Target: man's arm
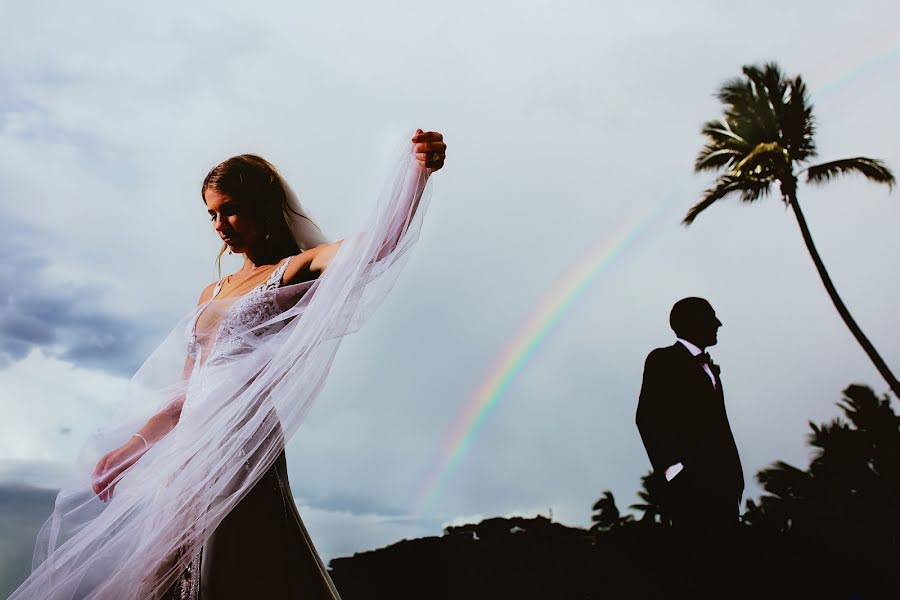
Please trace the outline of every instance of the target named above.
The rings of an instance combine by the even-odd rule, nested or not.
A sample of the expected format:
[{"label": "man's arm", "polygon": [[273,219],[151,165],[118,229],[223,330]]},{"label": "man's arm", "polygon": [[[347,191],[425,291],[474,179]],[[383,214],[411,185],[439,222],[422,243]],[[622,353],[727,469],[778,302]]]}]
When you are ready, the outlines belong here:
[{"label": "man's arm", "polygon": [[636,418],[637,423],[643,442],[655,471],[660,472],[669,471],[667,479],[674,477],[679,469],[669,469],[681,463],[683,469],[687,463],[687,441],[679,424],[680,420],[678,412],[678,391],[671,386],[678,384],[662,349],[651,352],[645,363],[643,378]]}]

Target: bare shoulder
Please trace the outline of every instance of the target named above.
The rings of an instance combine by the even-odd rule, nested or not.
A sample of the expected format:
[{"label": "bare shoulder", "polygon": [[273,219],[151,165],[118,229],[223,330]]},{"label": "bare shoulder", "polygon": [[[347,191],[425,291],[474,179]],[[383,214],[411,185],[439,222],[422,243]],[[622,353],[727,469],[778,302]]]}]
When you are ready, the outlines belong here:
[{"label": "bare shoulder", "polygon": [[198,301],[198,305],[202,304],[207,301],[211,299],[214,290],[218,282],[213,282],[204,288],[202,292]]}]

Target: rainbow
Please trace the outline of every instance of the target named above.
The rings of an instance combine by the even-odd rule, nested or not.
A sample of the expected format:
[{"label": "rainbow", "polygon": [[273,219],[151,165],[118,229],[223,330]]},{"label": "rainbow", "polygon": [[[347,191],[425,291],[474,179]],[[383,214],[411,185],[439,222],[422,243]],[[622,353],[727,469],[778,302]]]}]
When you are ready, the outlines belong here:
[{"label": "rainbow", "polygon": [[635,239],[661,214],[668,203],[663,201],[643,212],[596,245],[583,259],[551,288],[552,292],[544,298],[524,326],[495,361],[484,380],[471,395],[446,438],[440,458],[430,471],[416,498],[415,513],[421,515],[438,489],[440,481],[450,474],[460,462],[475,436],[486,421],[492,410],[540,345],[555,328],[572,306],[584,295],[591,285]]},{"label": "rainbow", "polygon": [[[414,514],[422,514],[432,499],[462,460],[476,435],[500,400],[538,348],[572,307],[586,292],[597,278],[606,271],[616,258],[662,213],[668,202],[662,201],[644,212],[594,247],[583,260],[555,285],[532,314],[525,325],[503,351],[468,400],[446,437],[439,458],[428,473],[416,497],[414,508]],[[874,42],[878,49],[873,57],[851,64],[814,91],[812,100],[821,102],[846,85],[900,60],[900,46],[896,45],[896,36],[893,31]],[[891,46],[883,50],[886,41]]]},{"label": "rainbow", "polygon": [[871,38],[863,43],[856,51],[841,60],[842,64],[836,68],[835,64],[828,64],[827,70],[832,73],[836,71],[835,75],[826,74],[822,78],[826,82],[814,90],[813,101],[820,102],[829,98],[838,91],[846,88],[851,84],[867,78],[900,60],[900,46],[896,43],[900,34],[900,28],[895,27]]}]

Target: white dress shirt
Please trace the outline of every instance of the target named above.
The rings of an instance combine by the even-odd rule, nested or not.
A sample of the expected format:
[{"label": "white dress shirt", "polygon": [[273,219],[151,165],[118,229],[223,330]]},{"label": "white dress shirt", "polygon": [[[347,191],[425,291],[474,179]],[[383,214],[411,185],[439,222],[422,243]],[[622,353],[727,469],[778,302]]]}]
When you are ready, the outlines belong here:
[{"label": "white dress shirt", "polygon": [[[677,341],[686,347],[693,356],[697,356],[703,353],[702,349],[690,342],[681,338],[677,338]],[[715,377],[708,364],[704,363],[702,367],[710,379],[714,388],[716,387],[716,382]]]},{"label": "white dress shirt", "polygon": [[[684,469],[683,463],[679,462],[668,467],[664,472],[666,480],[670,481]],[[703,353],[703,350],[694,344],[686,340],[677,337],[677,341],[686,347],[693,356],[697,356]],[[702,367],[710,379],[714,388],[716,387],[716,382],[715,377],[709,365],[704,363]]]}]

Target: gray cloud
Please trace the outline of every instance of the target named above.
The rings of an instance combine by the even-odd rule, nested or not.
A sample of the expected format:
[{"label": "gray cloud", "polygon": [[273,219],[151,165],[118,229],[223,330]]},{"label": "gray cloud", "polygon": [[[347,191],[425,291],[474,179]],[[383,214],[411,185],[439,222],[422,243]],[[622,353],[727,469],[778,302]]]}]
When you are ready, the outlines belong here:
[{"label": "gray cloud", "polygon": [[41,253],[41,241],[47,241],[48,236],[35,227],[18,222],[7,216],[1,219],[0,236],[4,260],[0,276],[0,368],[25,357],[32,350],[38,348],[55,357],[70,361],[76,365],[103,370],[111,373],[130,376],[142,362],[159,332],[146,323],[119,315],[110,310],[104,299],[107,292],[102,286],[61,280],[47,275],[47,269],[52,263],[50,253]]},{"label": "gray cloud", "polygon": [[341,511],[359,514],[378,514],[387,517],[399,517],[407,515],[404,511],[394,507],[386,506],[373,497],[364,495],[350,495],[337,493],[328,496],[313,498],[304,497],[301,501],[305,505],[315,508],[330,511]]},{"label": "gray cloud", "polygon": [[[713,208],[686,231],[679,219],[711,179],[691,174],[702,122],[719,114],[714,88],[746,63],[777,58],[789,73],[802,72],[814,93],[822,160],[860,154],[877,156],[900,169],[900,125],[896,121],[898,62],[882,59],[896,44],[893,24],[899,9],[872,0],[855,3],[856,19],[812,2],[763,2],[736,23],[732,6],[701,2],[628,4],[460,2],[426,6],[420,2],[309,4],[273,7],[218,4],[213,12],[188,4],[107,9],[98,17],[74,5],[36,16],[28,3],[5,7],[0,98],[0,196],[17,226],[4,229],[3,291],[16,287],[15,304],[4,302],[1,346],[8,362],[35,348],[124,375],[147,353],[138,349],[191,308],[203,286],[216,277],[211,265],[216,248],[195,193],[207,168],[231,154],[259,151],[280,167],[329,234],[348,236],[369,208],[380,141],[417,124],[444,130],[451,148],[446,170],[435,176],[435,200],[408,269],[375,319],[344,343],[319,403],[287,450],[296,492],[333,525],[319,539],[439,533],[442,518],[549,510],[568,524],[588,524],[591,503],[607,488],[628,505],[648,464],[632,421],[644,358],[651,348],[672,343],[665,317],[674,299],[692,294],[709,297],[726,323],[714,356],[723,367],[730,414],[748,477],[777,458],[804,464],[807,421],[829,419],[843,387],[854,380],[885,388],[827,301],[789,213],[774,199],[748,207],[731,200]],[[849,307],[891,365],[900,362],[896,309],[900,285],[885,274],[900,251],[900,204],[877,186],[849,180],[800,192],[816,241]],[[542,301],[561,288],[592,247],[639,228],[559,320],[476,430],[456,467],[445,472],[427,514],[407,516],[422,485],[447,451],[448,437],[460,413]],[[0,394],[9,422],[32,418]],[[36,383],[29,401],[47,400]],[[652,222],[639,221],[645,209],[659,213]]]}]

